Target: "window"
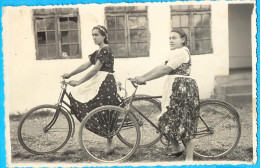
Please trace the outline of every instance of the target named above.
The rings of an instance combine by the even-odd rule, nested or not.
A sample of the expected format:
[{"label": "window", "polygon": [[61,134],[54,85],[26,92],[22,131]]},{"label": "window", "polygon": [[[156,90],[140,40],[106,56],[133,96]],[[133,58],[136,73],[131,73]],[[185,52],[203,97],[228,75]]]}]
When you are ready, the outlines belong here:
[{"label": "window", "polygon": [[213,51],[211,41],[211,6],[209,5],[172,5],[171,8],[171,13],[172,27],[175,28],[180,28],[184,30],[186,32],[188,40],[188,46],[191,52],[191,54],[195,55],[212,53]]},{"label": "window", "polygon": [[108,36],[109,44],[112,49],[114,53],[115,57],[123,58],[136,57],[145,57],[149,56],[149,32],[148,27],[147,10],[147,6],[130,6],[124,7],[123,5],[119,7],[105,7],[106,22],[108,31]]},{"label": "window", "polygon": [[49,9],[34,9],[33,12],[34,28],[35,32],[36,52],[36,60],[56,59],[79,58],[81,58],[79,28],[78,9],[74,8],[53,8]]}]

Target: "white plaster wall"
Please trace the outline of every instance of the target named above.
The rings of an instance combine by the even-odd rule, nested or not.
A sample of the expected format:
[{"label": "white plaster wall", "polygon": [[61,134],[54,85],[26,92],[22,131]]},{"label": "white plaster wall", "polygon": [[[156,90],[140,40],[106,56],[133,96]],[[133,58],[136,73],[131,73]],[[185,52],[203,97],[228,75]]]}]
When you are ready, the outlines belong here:
[{"label": "white plaster wall", "polygon": [[[31,8],[27,7],[5,7],[3,10],[3,26],[4,64],[5,86],[5,107],[7,113],[17,113],[18,111],[22,113],[34,106],[45,103],[56,103],[60,89],[59,83],[61,74],[71,71],[81,64],[87,56],[98,48],[94,44],[91,35],[91,30],[94,25],[100,24],[104,24],[104,6],[92,4],[78,6],[80,15],[82,59],[54,60],[40,60],[36,61]],[[214,79],[215,75],[223,75],[228,74],[228,29],[227,4],[223,3],[215,3],[212,7],[212,32],[213,54],[192,56],[192,76],[197,80],[200,90],[201,98],[209,97],[214,87]],[[162,64],[169,50],[169,44],[168,36],[170,29],[170,9],[167,3],[149,3],[148,13],[150,36],[150,57],[140,58],[115,58],[115,69],[117,79],[122,82],[127,78],[143,74],[158,64]],[[145,93],[151,95],[160,95],[162,91],[162,86],[165,78],[161,78],[150,82],[145,86],[140,87],[139,93]],[[130,84],[127,89],[131,89]],[[74,79],[79,78],[77,75]]]}]

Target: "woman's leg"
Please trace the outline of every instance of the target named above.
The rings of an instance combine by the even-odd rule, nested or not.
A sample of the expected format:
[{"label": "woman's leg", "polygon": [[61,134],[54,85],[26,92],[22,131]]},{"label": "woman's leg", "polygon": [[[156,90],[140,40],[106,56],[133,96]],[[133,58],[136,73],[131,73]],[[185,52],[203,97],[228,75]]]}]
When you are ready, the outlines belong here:
[{"label": "woman's leg", "polygon": [[108,154],[108,155],[113,153],[113,143],[112,138],[107,138],[107,142],[106,146],[105,153]]},{"label": "woman's leg", "polygon": [[188,141],[187,140],[186,147],[186,156],[185,161],[193,161],[193,156],[195,145],[197,140],[196,139],[192,139]]}]

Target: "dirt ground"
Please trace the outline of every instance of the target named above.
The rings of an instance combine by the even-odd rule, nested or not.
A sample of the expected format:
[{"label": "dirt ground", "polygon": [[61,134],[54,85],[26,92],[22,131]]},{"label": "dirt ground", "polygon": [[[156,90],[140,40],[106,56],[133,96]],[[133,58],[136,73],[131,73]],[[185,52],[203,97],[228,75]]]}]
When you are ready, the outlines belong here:
[{"label": "dirt ground", "polygon": [[[10,116],[10,126],[11,148],[11,159],[12,163],[26,163],[30,162],[39,163],[82,163],[91,162],[89,158],[87,158],[83,151],[82,151],[78,142],[77,129],[78,131],[79,122],[76,121],[76,131],[74,137],[70,139],[68,143],[61,149],[57,152],[52,154],[44,155],[35,155],[30,153],[23,149],[18,140],[17,134],[17,130],[18,124],[20,119],[19,116]],[[252,125],[252,109],[250,105],[236,106],[235,108],[238,112],[240,116],[242,129],[242,134],[238,145],[233,152],[223,158],[218,159],[220,160],[237,161],[241,161],[252,162],[253,156],[253,138]],[[163,145],[159,141],[157,144],[151,147],[147,148],[139,148],[135,154],[127,162],[158,162],[181,161],[185,159],[183,157],[175,158],[165,156],[163,153],[165,153],[165,149]],[[200,161],[209,161],[208,159],[204,159],[196,157],[195,156],[195,160]]]}]

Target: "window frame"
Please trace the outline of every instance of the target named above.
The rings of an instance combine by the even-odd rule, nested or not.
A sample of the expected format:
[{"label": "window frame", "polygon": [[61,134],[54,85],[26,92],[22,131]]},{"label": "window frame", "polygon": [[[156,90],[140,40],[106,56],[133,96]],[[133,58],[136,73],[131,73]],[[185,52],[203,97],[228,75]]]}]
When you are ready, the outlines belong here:
[{"label": "window frame", "polygon": [[[137,6],[122,6],[126,9],[118,11],[115,11],[116,6],[112,6],[114,9],[113,11],[106,11],[106,8],[105,11],[105,24],[108,29],[108,26],[107,17],[118,17],[123,16],[125,19],[125,25],[124,32],[125,38],[126,56],[123,57],[119,56],[115,56],[115,58],[132,58],[149,57],[150,55],[150,36],[149,23],[148,12],[148,8],[146,5],[144,10],[132,10],[128,8],[135,7]],[[146,43],[147,45],[147,54],[145,55],[137,56],[139,55],[132,56],[131,53],[131,47],[130,34],[129,21],[129,17],[137,17],[139,16],[143,16],[146,18],[147,24],[146,28],[143,30],[145,30],[147,34],[147,38],[146,42],[135,42],[138,43]],[[119,43],[111,43],[114,44],[121,44]],[[141,29],[136,29],[139,30]],[[109,29],[108,30],[109,32]]]},{"label": "window frame", "polygon": [[[213,53],[212,36],[212,20],[211,15],[212,17],[211,10],[211,5],[199,5],[202,6],[208,6],[208,9],[203,8],[201,9],[194,8],[192,7],[196,5],[178,5],[181,6],[188,6],[188,9],[173,9],[174,6],[172,4],[170,8],[171,12],[171,29],[175,27],[173,27],[173,22],[172,17],[175,16],[188,15],[189,20],[188,25],[189,31],[189,35],[186,36],[189,36],[190,45],[189,47],[191,55],[198,55],[211,54]],[[199,15],[208,14],[210,15],[209,23],[210,35],[209,41],[210,39],[210,47],[211,47],[209,52],[203,52],[203,50],[202,48],[202,52],[196,52],[195,43],[195,41],[204,40],[202,39],[196,40],[195,37],[195,31],[194,18],[193,20],[195,14]],[[201,26],[200,26],[201,28],[203,27]]]},{"label": "window frame", "polygon": [[[71,8],[53,8],[54,12],[50,14],[37,14],[36,11],[38,9],[34,9],[33,12],[33,18],[34,36],[35,42],[36,56],[36,60],[47,60],[66,59],[77,59],[82,58],[81,48],[80,23],[80,16],[76,7],[77,11],[78,12],[68,13],[64,12],[64,14],[57,10],[68,9],[73,9]],[[37,33],[40,32],[49,32],[46,29],[42,31],[38,31],[37,29],[37,25],[36,20],[39,19],[45,19],[48,18],[54,18],[54,30],[48,30],[50,31],[54,31],[55,33],[55,43],[51,45],[55,45],[56,51],[56,56],[54,57],[49,57],[48,52],[46,58],[41,58],[43,57],[39,56],[39,46]],[[63,57],[62,54],[62,44],[65,44],[61,42],[61,35],[60,22],[60,18],[68,18],[70,17],[76,17],[77,19],[77,29],[66,29],[66,31],[77,30],[78,32],[78,42],[72,43],[74,42],[70,42],[68,43],[69,45],[78,44],[78,48],[79,52],[78,55],[74,56]],[[39,44],[43,46],[48,46],[47,42],[46,44]],[[46,43],[47,41],[47,35],[45,35],[46,39]],[[41,10],[45,10],[48,8],[44,9],[44,8]]]}]

